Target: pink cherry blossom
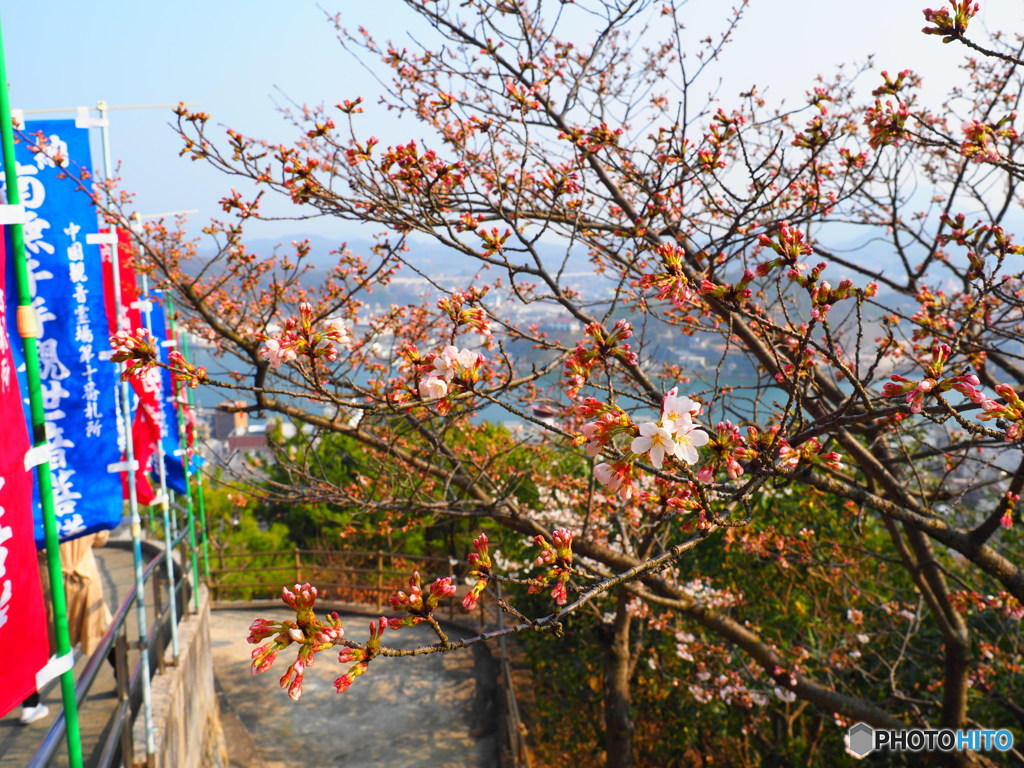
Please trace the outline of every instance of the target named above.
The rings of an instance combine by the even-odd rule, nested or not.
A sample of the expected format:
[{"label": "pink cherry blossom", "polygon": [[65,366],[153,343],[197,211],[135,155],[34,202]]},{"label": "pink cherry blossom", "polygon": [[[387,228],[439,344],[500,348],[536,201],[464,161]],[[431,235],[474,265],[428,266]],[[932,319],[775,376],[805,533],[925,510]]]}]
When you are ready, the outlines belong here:
[{"label": "pink cherry blossom", "polygon": [[284,363],[289,362],[296,359],[296,353],[293,347],[287,346],[283,346],[279,340],[271,338],[266,340],[259,352],[260,356],[265,357],[273,368],[277,368]]},{"label": "pink cherry blossom", "polygon": [[421,380],[419,384],[419,392],[421,396],[426,399],[435,399],[443,397],[448,393],[448,386],[444,379],[434,376],[430,376],[425,379]]}]

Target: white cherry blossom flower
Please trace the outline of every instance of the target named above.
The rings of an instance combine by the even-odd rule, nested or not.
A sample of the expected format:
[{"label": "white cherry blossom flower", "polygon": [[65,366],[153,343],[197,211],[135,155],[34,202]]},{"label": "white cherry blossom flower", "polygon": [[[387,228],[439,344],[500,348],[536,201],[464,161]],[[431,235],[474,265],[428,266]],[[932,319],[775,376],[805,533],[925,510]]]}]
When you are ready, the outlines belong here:
[{"label": "white cherry blossom flower", "polygon": [[680,423],[689,422],[701,412],[701,404],[685,396],[677,397],[677,388],[672,388],[665,396],[662,403],[662,418],[661,422],[665,429],[672,433],[676,431]]},{"label": "white cherry blossom flower", "polygon": [[640,436],[633,439],[630,450],[637,454],[649,453],[651,462],[655,468],[662,469],[663,461],[666,454],[670,455],[677,452],[677,447],[673,440],[671,433],[666,429],[653,422],[647,422],[639,426]]},{"label": "white cherry blossom flower", "polygon": [[672,437],[674,444],[674,455],[679,459],[691,465],[698,461],[697,448],[705,445],[710,441],[707,433],[700,429],[687,417],[686,421],[678,423],[675,433]]}]

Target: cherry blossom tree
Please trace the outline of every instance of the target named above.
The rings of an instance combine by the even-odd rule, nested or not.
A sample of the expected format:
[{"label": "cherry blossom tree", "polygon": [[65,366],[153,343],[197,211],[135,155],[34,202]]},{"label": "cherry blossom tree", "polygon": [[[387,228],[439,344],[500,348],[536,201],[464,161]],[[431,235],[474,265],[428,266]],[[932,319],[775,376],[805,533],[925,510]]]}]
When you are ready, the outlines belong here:
[{"label": "cherry blossom tree", "polygon": [[[167,222],[148,225],[138,239],[154,281],[175,296],[183,324],[215,345],[235,374],[217,382],[181,356],[172,363],[192,383],[221,387],[252,413],[275,413],[321,434],[342,434],[364,450],[358,480],[341,484],[292,455],[294,498],[355,508],[393,530],[453,518],[477,532],[467,561],[469,610],[502,581],[512,631],[561,633],[584,614],[601,626],[605,764],[629,766],[635,754],[632,685],[644,665],[696,708],[725,702],[755,731],[777,714],[811,724],[839,751],[846,726],[1023,729],[1020,624],[1024,587],[1017,503],[1024,489],[1023,247],[1013,235],[1023,165],[1017,114],[1023,84],[1019,38],[1002,35],[978,42],[967,33],[976,2],[925,11],[926,31],[968,49],[961,82],[942,105],[925,104],[915,72],[842,72],[808,81],[805,102],[783,110],[757,88],[711,97],[707,78],[743,16],[744,3],[703,40],[685,30],[683,1],[584,0],[574,3],[406,0],[422,23],[405,42],[387,42],[335,19],[341,43],[374,73],[388,72],[381,104],[417,137],[385,147],[357,92],[292,114],[303,133],[293,145],[269,144],[231,130],[222,138],[205,114],[178,109],[184,154],[256,185],[252,194],[233,191],[220,202],[227,218],[206,228],[217,254],[198,260],[196,243]],[[339,693],[390,655],[389,633],[427,622],[439,639],[414,653],[454,651],[497,634],[451,642],[432,614],[457,591],[450,579],[414,575],[365,645],[348,642],[338,620],[315,615],[316,588],[303,584],[283,593],[295,621],[253,623],[254,671],[267,670],[279,653],[299,653],[280,682],[295,699],[315,654],[340,649]],[[326,273],[314,270],[308,241],[276,255],[251,252],[242,234],[267,194],[286,195],[303,215],[328,216],[373,227],[374,245],[361,254],[340,245]],[[138,335],[114,341],[135,372],[152,364],[152,345]],[[403,278],[419,285],[420,303],[388,301]],[[959,753],[942,758],[957,766],[986,764],[985,754]],[[426,249],[444,248],[445,270],[423,266]],[[495,417],[521,426],[495,430]]]}]

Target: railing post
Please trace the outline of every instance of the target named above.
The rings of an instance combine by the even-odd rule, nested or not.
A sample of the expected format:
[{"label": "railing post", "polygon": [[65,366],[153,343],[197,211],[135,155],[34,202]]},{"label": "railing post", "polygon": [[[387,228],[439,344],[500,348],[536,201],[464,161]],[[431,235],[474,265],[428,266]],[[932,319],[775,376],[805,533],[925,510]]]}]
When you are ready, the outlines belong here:
[{"label": "railing post", "polygon": [[[164,613],[162,595],[163,580],[160,573],[159,569],[153,570],[153,592],[154,620],[156,627],[156,637],[158,648],[164,647],[164,632],[163,625]],[[157,654],[157,668],[159,673],[163,674],[165,670],[165,662],[163,650]]]},{"label": "railing post", "polygon": [[294,550],[295,584],[298,585],[302,583],[301,576],[301,562],[300,549],[296,547]]},{"label": "railing post", "polygon": [[[130,675],[128,661],[128,648],[125,625],[123,623],[115,644],[115,674],[118,697],[122,707],[129,706],[130,690]],[[130,717],[126,716],[121,724],[120,744],[121,744],[122,762],[125,766],[133,764],[134,758],[133,730]]]}]

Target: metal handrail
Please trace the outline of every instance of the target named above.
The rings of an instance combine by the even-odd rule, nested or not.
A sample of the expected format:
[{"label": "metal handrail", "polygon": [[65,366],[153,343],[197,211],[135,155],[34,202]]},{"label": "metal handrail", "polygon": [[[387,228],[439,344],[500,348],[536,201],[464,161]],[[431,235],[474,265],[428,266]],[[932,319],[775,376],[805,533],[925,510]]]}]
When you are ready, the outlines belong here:
[{"label": "metal handrail", "polygon": [[[98,646],[89,659],[75,687],[76,702],[80,705],[86,698],[102,666],[124,627],[128,615],[136,600],[138,588],[133,584],[118,609]],[[61,711],[38,747],[27,768],[46,768],[62,743],[66,726],[65,713]],[[153,643],[158,629],[162,629],[163,619],[162,615],[159,620],[154,622],[146,644],[146,651],[152,655],[154,651],[162,656],[167,642],[160,631],[163,648],[156,649]],[[147,582],[168,555],[168,550],[162,550],[145,567],[143,573],[143,583]],[[133,671],[128,688],[130,701],[135,702],[137,690],[141,702],[141,681],[139,677],[139,661]],[[172,551],[182,540],[186,532],[182,531],[172,543]],[[123,701],[115,713],[104,730],[109,730],[112,722],[123,707]],[[131,707],[129,720],[138,712],[138,703]],[[182,591],[185,586],[185,580],[179,580],[176,587]],[[99,762],[104,766],[110,763]],[[102,750],[106,753],[108,745]]]}]

